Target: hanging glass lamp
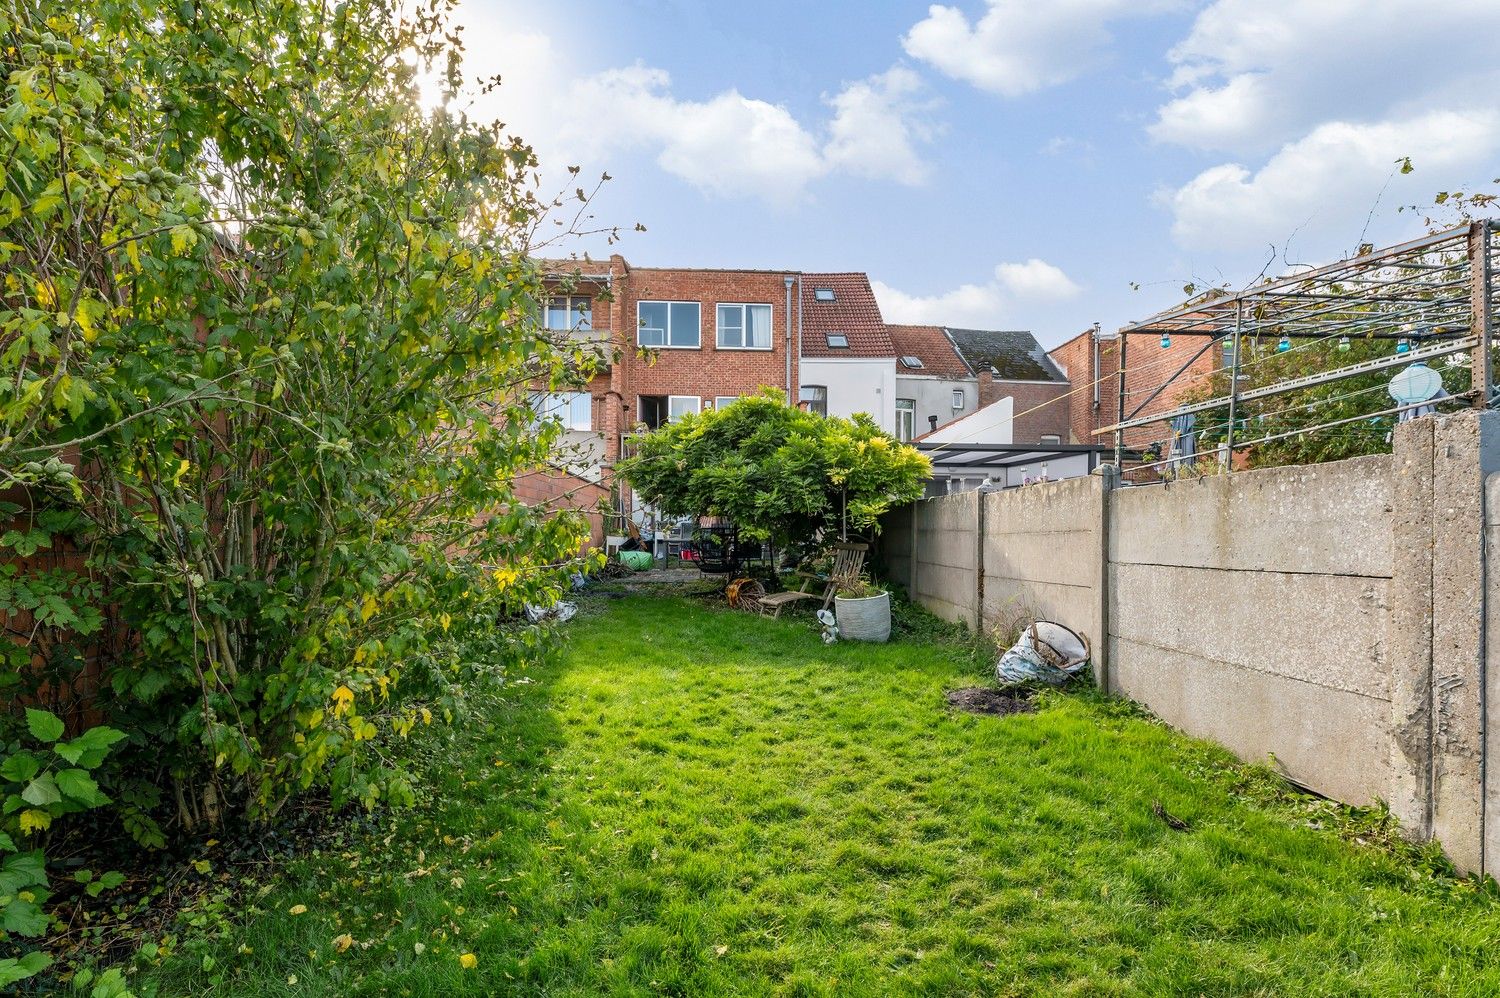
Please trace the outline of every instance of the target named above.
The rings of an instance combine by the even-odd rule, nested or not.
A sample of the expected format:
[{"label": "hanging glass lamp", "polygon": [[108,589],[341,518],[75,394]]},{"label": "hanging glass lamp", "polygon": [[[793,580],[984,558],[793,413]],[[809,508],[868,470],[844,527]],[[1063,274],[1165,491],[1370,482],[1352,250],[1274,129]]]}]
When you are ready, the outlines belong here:
[{"label": "hanging glass lamp", "polygon": [[1289,336],[1283,335],[1278,342],[1277,347],[1277,352],[1288,352],[1291,348],[1291,344]]},{"label": "hanging glass lamp", "polygon": [[1349,352],[1351,348],[1351,341],[1349,336],[1345,335],[1339,339],[1337,347],[1339,352]]},{"label": "hanging glass lamp", "polygon": [[1409,352],[1411,348],[1408,340],[1406,337],[1402,337],[1397,340],[1396,347],[1396,354],[1405,354]]},{"label": "hanging glass lamp", "polygon": [[1160,347],[1163,349],[1168,349],[1171,345],[1171,336],[1167,333],[1163,333],[1160,339]]}]

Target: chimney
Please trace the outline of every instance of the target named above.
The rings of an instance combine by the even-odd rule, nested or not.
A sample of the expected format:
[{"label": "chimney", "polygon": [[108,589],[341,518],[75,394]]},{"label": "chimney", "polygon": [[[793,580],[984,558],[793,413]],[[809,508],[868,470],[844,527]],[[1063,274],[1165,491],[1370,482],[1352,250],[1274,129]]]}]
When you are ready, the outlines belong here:
[{"label": "chimney", "polygon": [[930,428],[929,432],[936,430],[938,425],[938,416],[934,414],[928,417]]}]

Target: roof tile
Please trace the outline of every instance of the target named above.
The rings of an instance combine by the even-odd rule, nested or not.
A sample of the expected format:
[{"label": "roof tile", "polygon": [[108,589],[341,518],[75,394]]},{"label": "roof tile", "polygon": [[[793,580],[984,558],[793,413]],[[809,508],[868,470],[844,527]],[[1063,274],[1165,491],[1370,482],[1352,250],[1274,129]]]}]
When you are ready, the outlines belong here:
[{"label": "roof tile", "polygon": [[[803,319],[801,356],[817,358],[856,357],[893,358],[896,354],[867,275],[859,272],[803,273],[801,299]],[[830,333],[846,335],[849,348],[828,347],[827,337]],[[834,301],[816,301],[816,290],[826,287],[834,292]]]},{"label": "roof tile", "polygon": [[[942,378],[968,379],[974,376],[940,326],[887,324],[886,329],[894,345],[898,360],[897,375],[929,375]],[[899,358],[913,355],[922,361],[923,367],[916,371],[902,365]]]}]

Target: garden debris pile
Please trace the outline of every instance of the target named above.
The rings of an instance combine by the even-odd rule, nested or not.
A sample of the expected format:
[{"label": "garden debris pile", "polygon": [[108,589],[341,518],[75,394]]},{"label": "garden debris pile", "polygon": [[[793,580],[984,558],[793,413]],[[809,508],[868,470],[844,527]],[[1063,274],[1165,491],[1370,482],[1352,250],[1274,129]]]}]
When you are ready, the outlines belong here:
[{"label": "garden debris pile", "polygon": [[1048,621],[1037,620],[1025,629],[1016,643],[1003,654],[996,666],[997,680],[1004,685],[1039,682],[1060,687],[1084,670],[1089,664],[1090,648],[1087,640],[1063,625]]}]

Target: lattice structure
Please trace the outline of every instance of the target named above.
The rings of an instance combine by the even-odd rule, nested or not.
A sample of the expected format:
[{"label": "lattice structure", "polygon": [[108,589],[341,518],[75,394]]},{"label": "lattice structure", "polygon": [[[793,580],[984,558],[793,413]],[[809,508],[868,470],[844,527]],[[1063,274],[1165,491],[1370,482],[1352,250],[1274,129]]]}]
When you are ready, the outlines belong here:
[{"label": "lattice structure", "polygon": [[[1125,349],[1133,334],[1163,337],[1164,344],[1175,334],[1206,338],[1197,355],[1136,399],[1119,377],[1118,420],[1097,433],[1114,435],[1117,463],[1124,458],[1124,430],[1227,408],[1226,441],[1228,451],[1276,438],[1235,439],[1237,409],[1244,403],[1435,358],[1452,356],[1467,359],[1472,372],[1469,390],[1449,397],[1479,407],[1493,405],[1494,323],[1500,312],[1500,283],[1495,280],[1496,263],[1500,258],[1500,222],[1486,220],[1444,231],[1324,267],[1271,280],[1239,292],[1209,296],[1121,329],[1121,367],[1132,370]],[[1285,353],[1328,342],[1393,342],[1391,353],[1297,377],[1257,384],[1250,368],[1261,361],[1244,359],[1250,345],[1269,338]],[[1227,393],[1163,411],[1141,413],[1208,350],[1220,349]],[[1357,419],[1399,414],[1425,402],[1362,413]],[[1344,418],[1300,428],[1295,433],[1307,433],[1353,421]]]}]

